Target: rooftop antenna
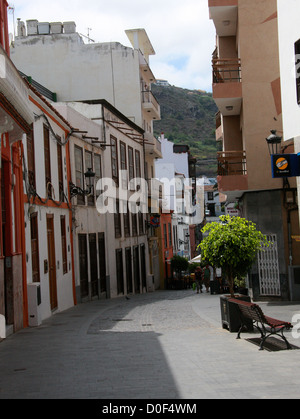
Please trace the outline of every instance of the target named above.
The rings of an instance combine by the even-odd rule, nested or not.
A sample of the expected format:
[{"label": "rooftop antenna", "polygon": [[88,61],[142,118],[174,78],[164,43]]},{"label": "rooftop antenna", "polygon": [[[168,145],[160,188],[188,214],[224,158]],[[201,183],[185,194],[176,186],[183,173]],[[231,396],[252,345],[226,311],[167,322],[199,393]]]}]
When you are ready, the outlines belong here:
[{"label": "rooftop antenna", "polygon": [[93,42],[95,43],[95,40],[91,39],[90,36],[90,31],[92,31],[92,28],[87,28],[88,33],[87,36],[82,34],[79,34],[82,36],[88,39],[88,43]]},{"label": "rooftop antenna", "polygon": [[15,30],[15,6],[11,4],[9,5],[8,6],[8,11],[11,15],[12,13],[13,19],[13,34],[14,40],[16,35]]}]

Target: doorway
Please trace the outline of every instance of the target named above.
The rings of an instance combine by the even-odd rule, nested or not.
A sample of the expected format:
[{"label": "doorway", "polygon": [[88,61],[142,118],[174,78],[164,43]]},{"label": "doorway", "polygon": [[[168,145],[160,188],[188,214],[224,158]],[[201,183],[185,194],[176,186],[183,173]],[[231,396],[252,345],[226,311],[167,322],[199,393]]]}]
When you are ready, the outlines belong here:
[{"label": "doorway", "polygon": [[54,216],[47,214],[47,234],[48,256],[48,266],[49,280],[50,298],[50,302],[51,310],[55,310],[58,306],[57,291],[56,265],[55,248],[54,223]]},{"label": "doorway", "polygon": [[79,260],[80,282],[80,290],[81,298],[85,298],[88,297],[89,293],[88,282],[88,271],[87,250],[87,238],[85,234],[79,234],[78,236],[79,256]]},{"label": "doorway", "polygon": [[92,298],[98,296],[98,276],[97,255],[96,234],[89,234],[89,245],[90,263],[90,267],[91,287],[91,294]]},{"label": "doorway", "polygon": [[99,255],[100,275],[100,289],[101,293],[106,293],[107,291],[106,278],[106,260],[105,239],[105,234],[103,233],[99,233],[98,236],[98,249]]}]

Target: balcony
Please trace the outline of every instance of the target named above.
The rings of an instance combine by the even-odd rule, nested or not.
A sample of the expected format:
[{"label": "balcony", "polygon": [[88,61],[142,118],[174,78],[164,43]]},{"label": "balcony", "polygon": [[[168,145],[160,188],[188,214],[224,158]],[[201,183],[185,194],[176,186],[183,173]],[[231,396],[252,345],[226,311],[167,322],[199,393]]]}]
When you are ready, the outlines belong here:
[{"label": "balcony", "polygon": [[155,158],[162,158],[161,145],[161,144],[160,140],[154,137],[152,133],[147,132],[144,134],[145,142],[145,153]]},{"label": "balcony", "polygon": [[216,113],[216,129],[215,133],[216,141],[222,141],[223,139],[223,132],[222,119],[220,111]]},{"label": "balcony", "polygon": [[216,58],[212,60],[213,82],[213,97],[219,109],[223,116],[239,115],[241,110],[242,96],[241,62],[239,58],[232,58],[222,59]]},{"label": "balcony", "polygon": [[241,60],[238,58],[230,58],[224,59],[216,58],[212,60],[213,72],[213,83],[228,83],[228,82],[232,83],[241,82]]},{"label": "balcony", "polygon": [[238,191],[242,192],[248,190],[248,180],[246,160],[246,151],[229,151],[227,152],[218,152],[218,180],[219,190],[224,193],[229,195],[229,200],[232,191],[235,198]]},{"label": "balcony", "polygon": [[23,132],[29,130],[30,124],[34,122],[34,116],[31,110],[28,94],[29,90],[27,85],[20,75],[13,63],[7,55],[4,49],[0,45],[0,99],[1,103],[0,116],[0,127],[1,133],[10,132],[10,141],[11,143],[22,138]]},{"label": "balcony", "polygon": [[142,104],[143,110],[145,110],[153,120],[160,120],[161,117],[160,106],[157,100],[153,94],[150,90],[143,90],[142,93]]},{"label": "balcony", "polygon": [[231,36],[236,35],[237,30],[238,10],[238,0],[208,0],[210,19],[212,19],[216,28],[216,34],[219,36]]}]

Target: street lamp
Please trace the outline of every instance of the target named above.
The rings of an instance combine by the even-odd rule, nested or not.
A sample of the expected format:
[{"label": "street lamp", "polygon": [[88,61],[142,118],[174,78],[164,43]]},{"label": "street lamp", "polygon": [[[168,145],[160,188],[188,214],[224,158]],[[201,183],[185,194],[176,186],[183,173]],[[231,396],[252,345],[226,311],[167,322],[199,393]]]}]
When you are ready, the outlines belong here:
[{"label": "street lamp", "polygon": [[282,137],[279,137],[276,130],[271,130],[271,134],[266,140],[271,158],[272,178],[286,178],[291,177],[300,176],[300,154],[285,154],[281,151],[280,144],[281,146]]},{"label": "street lamp", "polygon": [[282,139],[282,137],[279,137],[276,130],[271,130],[271,135],[267,138],[266,139],[268,146],[270,155],[272,156],[273,155],[279,154],[281,150],[280,151],[280,146]]},{"label": "street lamp", "polygon": [[70,190],[71,198],[72,198],[78,195],[85,196],[87,196],[91,194],[93,189],[93,183],[95,175],[91,168],[88,168],[87,172],[84,173],[84,176],[86,180],[86,183],[87,189],[84,190],[78,186],[77,186],[71,182],[70,183]]}]

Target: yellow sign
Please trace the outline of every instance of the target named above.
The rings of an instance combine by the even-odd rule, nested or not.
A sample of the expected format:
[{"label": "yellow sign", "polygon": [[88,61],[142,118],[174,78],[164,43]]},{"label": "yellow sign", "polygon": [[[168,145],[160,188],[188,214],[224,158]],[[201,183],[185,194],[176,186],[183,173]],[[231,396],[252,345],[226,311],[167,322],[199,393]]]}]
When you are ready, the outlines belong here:
[{"label": "yellow sign", "polygon": [[277,159],[276,164],[276,165],[279,170],[283,170],[287,169],[289,163],[288,162],[286,159],[286,158],[281,157]]}]

